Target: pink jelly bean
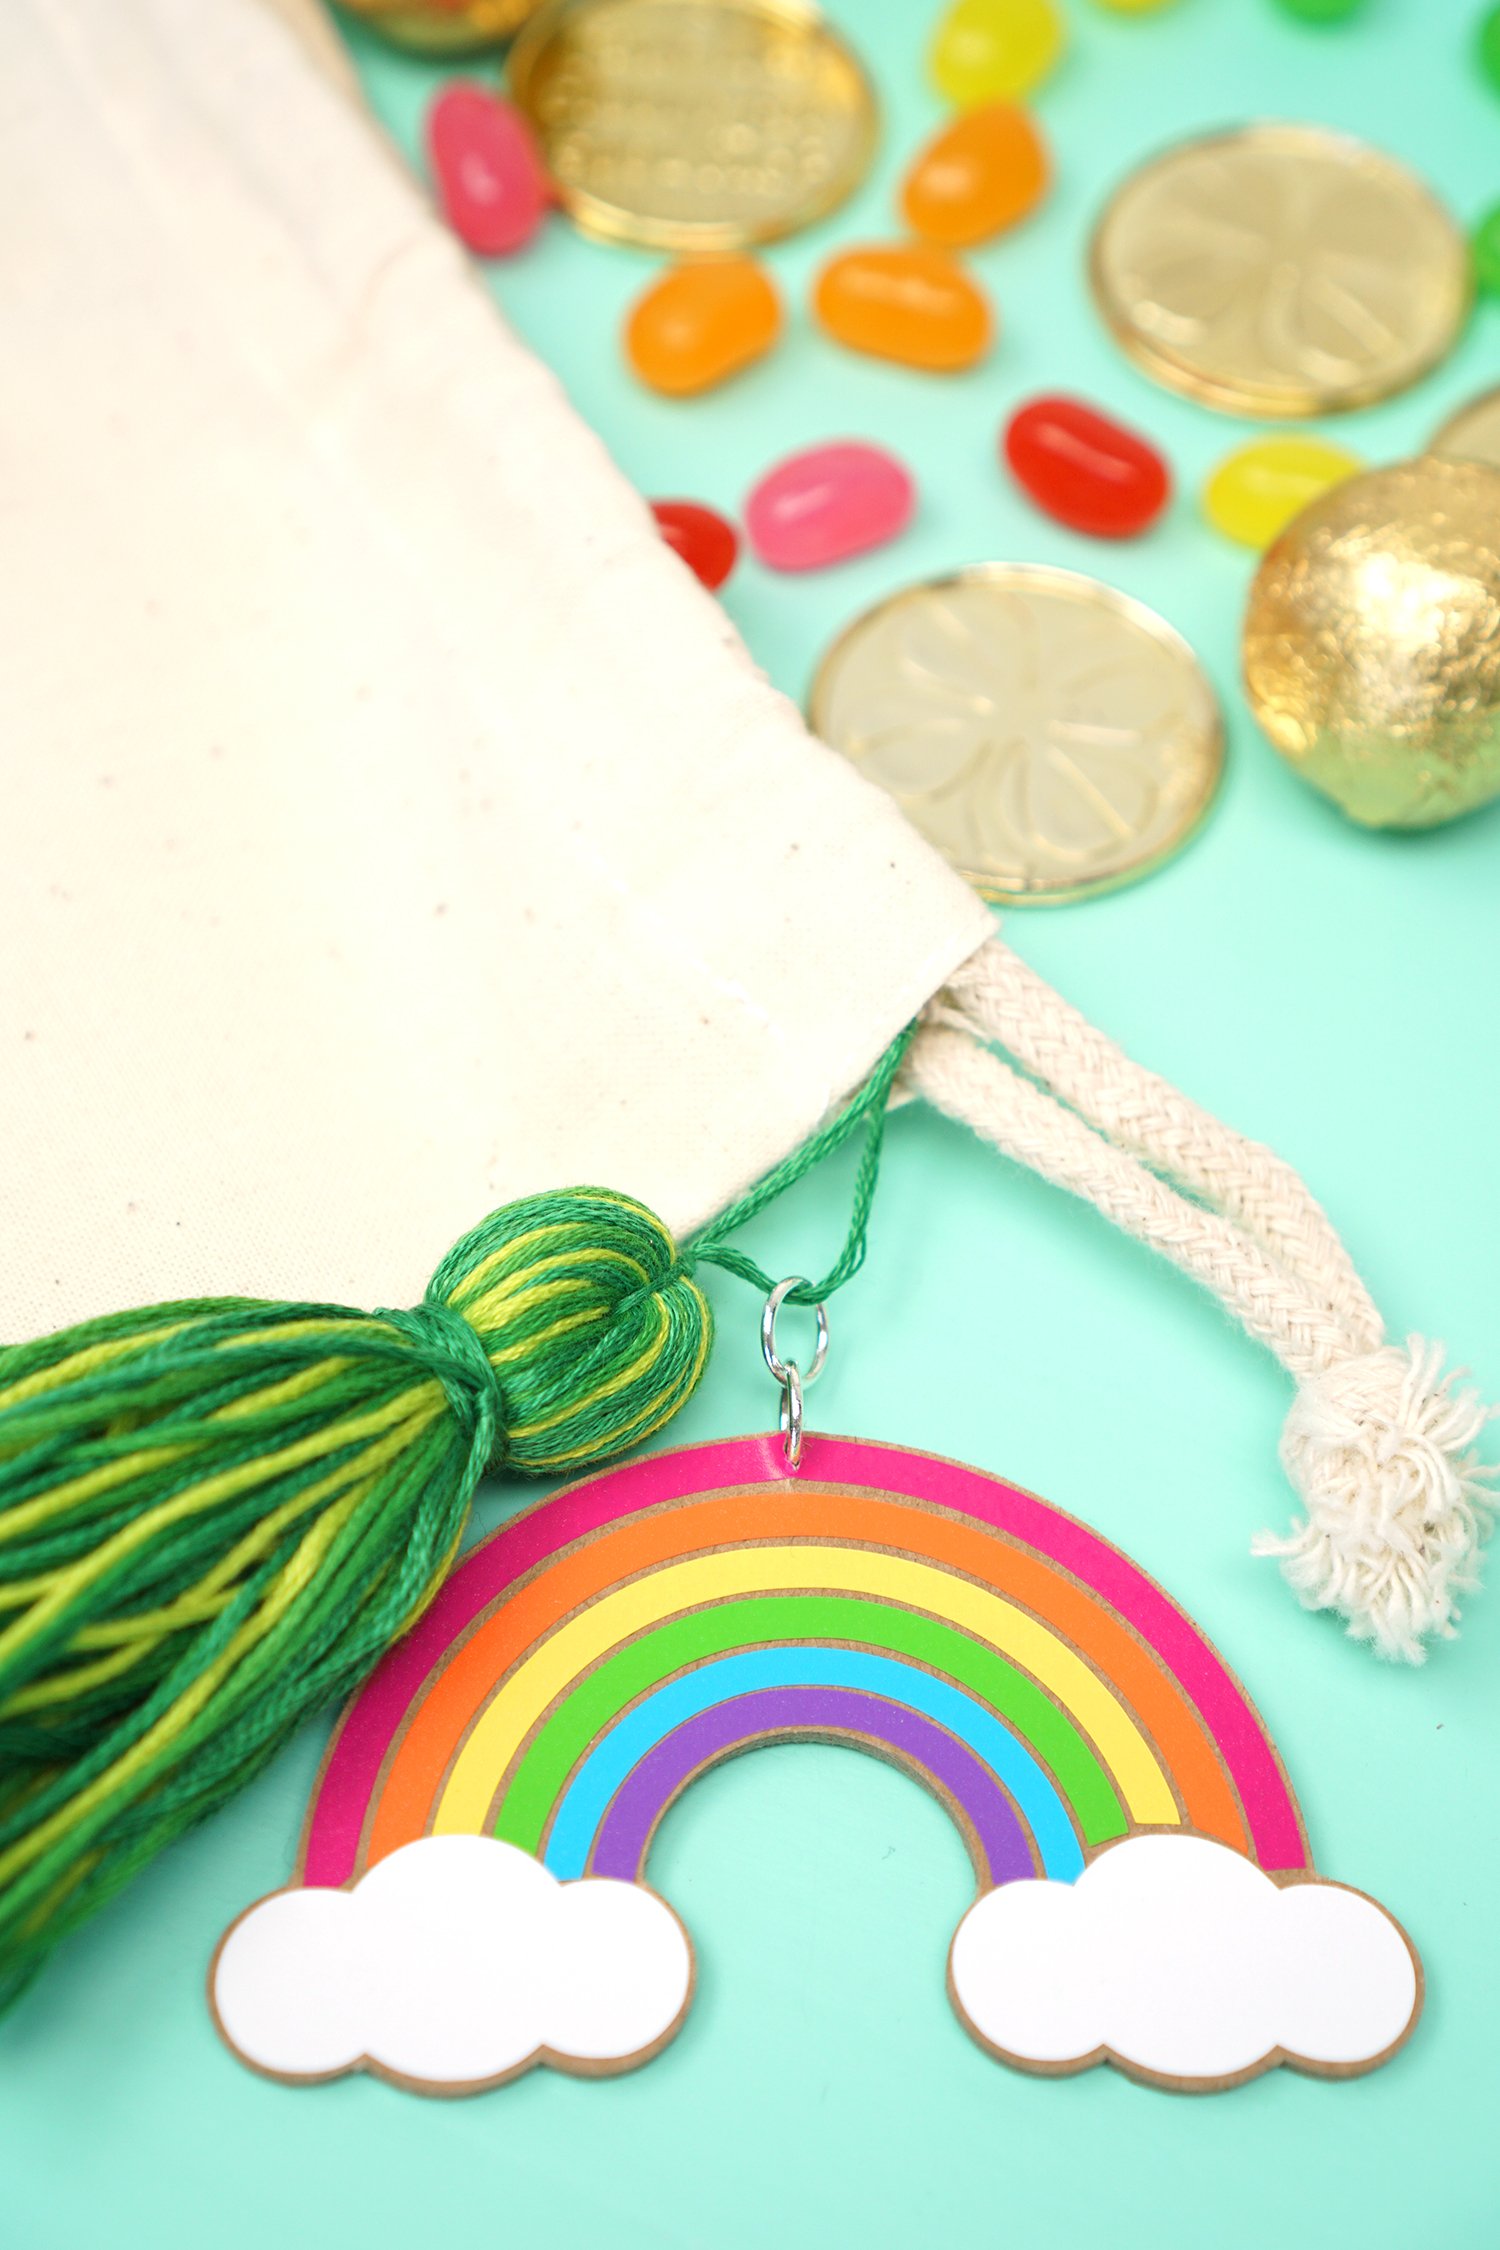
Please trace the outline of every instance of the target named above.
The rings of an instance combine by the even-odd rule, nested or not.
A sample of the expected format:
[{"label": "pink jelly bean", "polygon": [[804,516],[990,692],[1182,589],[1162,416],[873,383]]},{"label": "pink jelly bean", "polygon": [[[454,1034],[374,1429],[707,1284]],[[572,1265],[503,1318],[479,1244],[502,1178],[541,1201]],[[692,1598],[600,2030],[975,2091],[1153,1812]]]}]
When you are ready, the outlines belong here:
[{"label": "pink jelly bean", "polygon": [[767,566],[787,572],[818,568],[882,544],[897,535],[910,519],[915,503],[915,487],[906,469],[893,455],[867,442],[849,441],[818,445],[788,457],[763,477],[750,493],[745,510],[746,531],[754,552]]},{"label": "pink jelly bean", "polygon": [[549,187],[529,124],[514,107],[473,82],[459,81],[446,85],[429,106],[426,143],[441,204],[450,225],[469,249],[482,256],[506,255],[522,247],[537,232],[549,200]]}]

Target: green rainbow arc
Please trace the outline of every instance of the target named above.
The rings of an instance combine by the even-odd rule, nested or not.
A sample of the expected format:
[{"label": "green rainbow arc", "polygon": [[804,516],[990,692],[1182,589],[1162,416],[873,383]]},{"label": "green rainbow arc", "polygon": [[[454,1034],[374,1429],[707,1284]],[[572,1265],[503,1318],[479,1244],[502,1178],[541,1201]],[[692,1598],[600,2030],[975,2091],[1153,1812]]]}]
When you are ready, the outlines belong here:
[{"label": "green rainbow arc", "polygon": [[500,1839],[542,1856],[550,1820],[571,1776],[598,1737],[631,1705],[671,1678],[716,1655],[773,1644],[847,1644],[906,1659],[966,1689],[1014,1729],[1053,1777],[1089,1848],[1126,1833],[1130,1824],[1113,1783],[1086,1737],[1027,1673],[968,1633],[921,1613],[871,1599],[814,1594],[768,1595],[716,1604],[655,1626],[613,1652],[556,1703],[498,1789],[489,1826]]}]

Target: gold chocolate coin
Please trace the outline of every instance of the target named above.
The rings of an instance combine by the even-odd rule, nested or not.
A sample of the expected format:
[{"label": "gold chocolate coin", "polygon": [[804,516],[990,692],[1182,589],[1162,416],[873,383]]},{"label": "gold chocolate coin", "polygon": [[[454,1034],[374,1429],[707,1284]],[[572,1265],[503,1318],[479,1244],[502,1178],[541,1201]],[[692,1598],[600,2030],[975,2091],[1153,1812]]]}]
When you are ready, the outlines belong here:
[{"label": "gold chocolate coin", "polygon": [[1361,824],[1402,828],[1432,827],[1500,796],[1500,467],[1430,455],[1351,477],[1310,503],[1267,551],[1252,586],[1243,639],[1246,688],[1256,717],[1276,749],[1310,782]]},{"label": "gold chocolate coin", "polygon": [[876,142],[877,114],[871,85],[854,54],[803,0],[553,0],[523,33],[510,57],[510,90],[536,130],[560,199],[581,229],[603,238],[688,254],[728,251],[787,235],[829,212],[850,194],[867,171]]},{"label": "gold chocolate coin", "polygon": [[1470,400],[1444,422],[1428,448],[1430,453],[1442,458],[1476,461],[1492,467],[1500,467],[1500,387],[1485,392]]},{"label": "gold chocolate coin", "polygon": [[1404,389],[1444,359],[1464,324],[1471,298],[1471,261],[1464,235],[1427,187],[1399,163],[1366,144],[1323,128],[1267,122],[1180,145],[1148,161],[1117,190],[1096,228],[1090,254],[1091,285],[1100,311],[1124,349],[1161,383],[1221,411],[1257,417],[1301,418],[1353,408]]},{"label": "gold chocolate coin", "polygon": [[1087,576],[1040,565],[994,564],[907,588],[869,609],[836,640],[821,662],[810,701],[813,730],[895,798],[915,826],[985,896],[993,900],[1051,902],[1084,897],[1136,880],[1177,850],[1199,824],[1215,793],[1224,759],[1221,719],[1211,687],[1191,650],[1174,629],[1141,603]]},{"label": "gold chocolate coin", "polygon": [[347,11],[371,25],[381,36],[407,52],[437,58],[457,57],[476,53],[508,41],[535,12],[540,0],[341,0]]}]

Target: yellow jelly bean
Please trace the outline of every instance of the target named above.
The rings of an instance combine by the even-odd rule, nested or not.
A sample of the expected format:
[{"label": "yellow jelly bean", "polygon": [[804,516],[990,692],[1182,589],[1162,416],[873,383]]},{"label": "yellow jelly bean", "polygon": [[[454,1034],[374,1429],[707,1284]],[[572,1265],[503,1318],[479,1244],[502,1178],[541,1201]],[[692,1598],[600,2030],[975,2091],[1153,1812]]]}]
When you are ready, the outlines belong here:
[{"label": "yellow jelly bean", "polygon": [[1176,4],[1174,0],[1096,0],[1096,5],[1109,12],[1120,14],[1142,14],[1160,11],[1164,7]]},{"label": "yellow jelly bean", "polygon": [[1253,440],[1226,457],[1209,476],[1203,491],[1203,508],[1210,523],[1226,538],[1258,551],[1266,548],[1309,502],[1363,467],[1359,457],[1329,441],[1309,436],[1279,435]]},{"label": "yellow jelly bean", "polygon": [[939,93],[961,108],[1019,97],[1037,84],[1052,69],[1064,46],[1064,28],[1051,0],[955,0],[938,27],[929,56],[930,75]]}]

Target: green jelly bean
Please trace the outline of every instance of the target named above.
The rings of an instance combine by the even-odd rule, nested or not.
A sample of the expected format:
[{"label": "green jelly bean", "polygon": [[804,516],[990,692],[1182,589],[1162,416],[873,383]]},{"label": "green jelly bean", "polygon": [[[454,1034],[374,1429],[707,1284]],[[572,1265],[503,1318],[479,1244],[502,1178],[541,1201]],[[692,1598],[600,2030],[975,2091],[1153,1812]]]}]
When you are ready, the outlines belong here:
[{"label": "green jelly bean", "polygon": [[1316,25],[1327,25],[1347,22],[1363,9],[1367,0],[1278,0],[1283,12],[1305,23]]},{"label": "green jelly bean", "polygon": [[1494,90],[1500,94],[1500,5],[1490,9],[1480,21],[1477,34],[1477,53],[1480,68]]},{"label": "green jelly bean", "polygon": [[1484,215],[1475,227],[1471,241],[1476,286],[1485,296],[1500,297],[1500,204],[1496,204]]}]

